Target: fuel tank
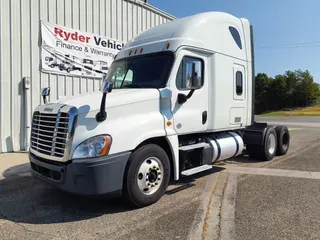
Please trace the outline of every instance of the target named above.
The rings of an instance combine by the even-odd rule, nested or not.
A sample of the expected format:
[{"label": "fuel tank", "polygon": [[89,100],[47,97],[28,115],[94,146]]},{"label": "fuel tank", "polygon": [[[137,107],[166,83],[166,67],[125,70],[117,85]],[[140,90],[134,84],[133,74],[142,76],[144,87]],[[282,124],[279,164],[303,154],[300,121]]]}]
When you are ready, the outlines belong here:
[{"label": "fuel tank", "polygon": [[241,136],[234,132],[225,132],[223,133],[215,133],[207,136],[203,138],[211,147],[212,149],[212,163],[216,162],[215,161],[227,159],[240,155],[242,153],[244,146],[243,140],[242,140]]}]

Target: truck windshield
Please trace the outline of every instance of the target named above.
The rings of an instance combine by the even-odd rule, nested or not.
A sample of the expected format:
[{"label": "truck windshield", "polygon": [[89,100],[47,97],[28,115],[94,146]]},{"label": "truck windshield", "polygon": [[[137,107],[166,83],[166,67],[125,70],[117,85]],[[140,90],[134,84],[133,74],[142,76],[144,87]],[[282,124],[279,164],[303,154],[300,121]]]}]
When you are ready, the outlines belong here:
[{"label": "truck windshield", "polygon": [[106,81],[113,81],[113,88],[161,88],[166,86],[167,78],[173,62],[173,54],[169,53],[158,53],[156,54],[148,55],[144,55],[123,59],[118,60],[113,62],[108,72]]}]

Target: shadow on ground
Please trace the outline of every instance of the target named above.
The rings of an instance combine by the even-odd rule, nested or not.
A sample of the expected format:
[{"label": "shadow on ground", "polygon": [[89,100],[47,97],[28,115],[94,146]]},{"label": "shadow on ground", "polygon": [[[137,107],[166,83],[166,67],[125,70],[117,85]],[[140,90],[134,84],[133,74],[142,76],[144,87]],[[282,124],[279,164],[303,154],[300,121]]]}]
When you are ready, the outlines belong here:
[{"label": "shadow on ground", "polygon": [[214,163],[214,166],[217,167],[222,167],[229,164],[247,163],[256,163],[263,162],[263,161],[253,158],[249,157],[248,153],[245,150],[242,155],[232,158],[224,160],[220,160]]},{"label": "shadow on ground", "polygon": [[[6,178],[0,181],[0,218],[15,222],[34,224],[47,224],[69,222],[74,222],[94,218],[107,214],[113,214],[130,211],[135,211],[135,209],[129,207],[123,198],[119,198],[109,199],[105,197],[91,197],[75,195],[67,193],[41,182],[30,175],[30,165],[27,163],[7,168],[2,174]],[[204,177],[224,170],[223,165],[228,162],[223,161],[218,163],[210,170],[187,177],[183,177],[178,181],[171,181],[166,194],[169,197],[174,197],[174,194],[181,191],[186,191],[190,188],[196,185],[196,181]],[[232,159],[231,161],[236,162],[252,162],[256,161],[245,156]]]},{"label": "shadow on ground", "polygon": [[171,181],[170,183],[169,190],[165,191],[167,195],[171,195],[178,192],[189,188],[195,186],[196,182],[196,180],[215,173],[219,172],[224,170],[225,168],[218,166],[214,166],[213,168],[204,172],[200,172],[200,173],[185,177],[181,177],[180,180],[176,181]]},{"label": "shadow on ground", "polygon": [[[107,214],[114,214],[129,211],[136,211],[127,205],[123,198],[119,198],[109,199],[105,197],[92,197],[80,196],[67,193],[41,182],[30,175],[30,168],[28,163],[15,166],[6,170],[1,174],[6,178],[0,181],[0,219],[6,219],[10,221],[23,223],[36,224],[48,224],[70,222],[74,222],[98,217]],[[166,195],[174,195],[174,193],[184,190],[195,185],[196,180],[210,174],[223,170],[223,168],[216,167],[209,171],[192,176],[186,177],[179,181],[170,184],[171,189],[166,192]]]},{"label": "shadow on ground", "polygon": [[69,194],[58,190],[39,181],[30,176],[30,177],[11,178],[2,180],[0,182],[0,218],[10,220],[8,221],[36,224],[45,224],[67,222],[73,222],[97,217],[106,214],[110,214],[133,210],[127,207],[122,199],[105,199],[104,197],[98,198],[91,198]]},{"label": "shadow on ground", "polygon": [[4,178],[8,180],[13,178],[17,178],[17,177],[25,175],[29,175],[30,171],[30,164],[28,163],[24,163],[26,164],[22,164],[11,167],[5,170],[2,174]]}]

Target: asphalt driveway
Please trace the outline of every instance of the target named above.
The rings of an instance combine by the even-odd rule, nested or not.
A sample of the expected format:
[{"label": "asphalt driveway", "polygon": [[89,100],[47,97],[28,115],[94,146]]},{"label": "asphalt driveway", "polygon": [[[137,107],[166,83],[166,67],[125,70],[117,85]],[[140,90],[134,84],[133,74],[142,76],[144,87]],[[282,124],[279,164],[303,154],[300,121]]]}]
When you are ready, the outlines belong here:
[{"label": "asphalt driveway", "polygon": [[[320,219],[317,215],[320,210],[319,192],[320,186],[320,128],[305,125],[305,119],[298,121],[290,119],[295,125],[289,125],[292,139],[290,149],[286,157],[278,157],[269,162],[261,162],[244,156],[217,163],[212,171],[184,179],[177,183],[171,184],[166,194],[157,204],[141,209],[129,209],[121,199],[88,198],[67,194],[42,183],[30,176],[28,160],[25,154],[0,154],[0,239],[189,239],[320,239]],[[270,123],[287,121],[282,119],[268,119]]]}]

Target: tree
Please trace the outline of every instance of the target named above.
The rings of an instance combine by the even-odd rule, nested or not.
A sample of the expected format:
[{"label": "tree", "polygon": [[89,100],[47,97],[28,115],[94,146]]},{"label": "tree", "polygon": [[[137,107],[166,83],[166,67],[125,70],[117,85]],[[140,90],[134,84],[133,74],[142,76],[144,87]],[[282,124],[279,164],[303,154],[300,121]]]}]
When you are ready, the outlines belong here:
[{"label": "tree", "polygon": [[255,95],[256,101],[255,105],[256,113],[260,113],[265,111],[274,110],[278,110],[284,108],[293,107],[308,106],[312,103],[320,99],[320,85],[314,81],[313,77],[308,70],[304,71],[300,70],[292,71],[287,71],[282,75],[277,75],[273,78],[269,77],[266,73],[258,73],[255,79]]},{"label": "tree", "polygon": [[269,96],[271,102],[272,100],[273,104],[273,109],[277,110],[278,109],[282,108],[287,107],[287,82],[285,76],[281,75],[277,75],[271,82],[269,90],[270,91]]},{"label": "tree", "polygon": [[267,74],[263,73],[258,73],[255,79],[255,108],[257,113],[263,112],[268,110],[268,106],[267,95],[271,79],[269,78]]},{"label": "tree", "polygon": [[301,100],[304,101],[305,101],[305,106],[308,106],[310,102],[316,99],[319,94],[319,87],[317,83],[315,83],[313,78],[309,72],[310,71],[300,72],[301,76],[300,90]]},{"label": "tree", "polygon": [[293,107],[297,105],[296,102],[297,99],[296,92],[298,81],[297,77],[295,72],[291,71],[286,71],[284,75],[284,76],[286,79],[286,106]]}]

